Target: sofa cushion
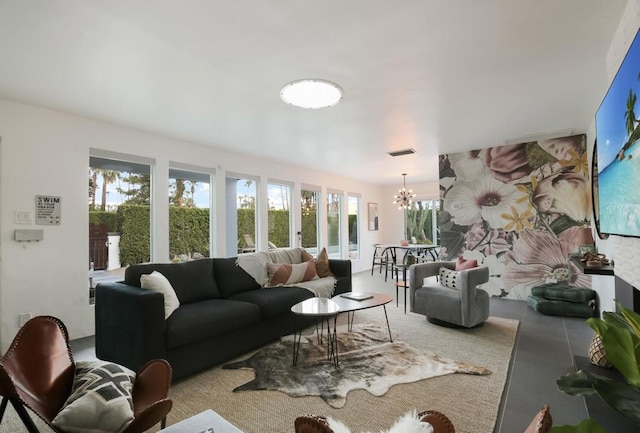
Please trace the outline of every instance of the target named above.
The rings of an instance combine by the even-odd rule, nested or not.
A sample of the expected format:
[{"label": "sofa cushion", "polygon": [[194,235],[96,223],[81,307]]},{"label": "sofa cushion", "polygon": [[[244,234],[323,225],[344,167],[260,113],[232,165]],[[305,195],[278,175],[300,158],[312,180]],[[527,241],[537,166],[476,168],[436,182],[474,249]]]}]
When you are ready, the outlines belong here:
[{"label": "sofa cushion", "polygon": [[578,317],[586,318],[593,317],[595,313],[595,309],[589,302],[585,303],[579,303],[545,299],[532,295],[527,298],[528,305],[536,311],[542,314],[549,315],[556,315]]},{"label": "sofa cushion", "polygon": [[164,300],[165,319],[169,317],[180,305],[178,298],[171,284],[164,275],[157,271],[154,271],[150,274],[145,274],[141,275],[140,280],[141,288],[155,291],[163,294]]},{"label": "sofa cushion", "polygon": [[185,304],[208,299],[220,298],[220,293],[214,275],[214,268],[212,260],[206,258],[180,263],[158,263],[131,265],[125,270],[125,283],[134,286],[141,287],[140,278],[141,274],[151,274],[154,270],[162,273],[172,285],[181,304]]},{"label": "sofa cushion", "polygon": [[532,295],[538,297],[553,300],[565,301],[577,303],[583,303],[591,300],[596,299],[596,292],[590,288],[576,287],[558,284],[548,284],[550,285],[545,285],[533,287],[531,291]]},{"label": "sofa cushion", "polygon": [[189,304],[183,305],[170,316],[166,322],[167,349],[172,349],[183,346],[254,325],[261,321],[261,312],[259,307],[253,303],[222,299],[213,299]]},{"label": "sofa cushion", "polygon": [[214,258],[213,261],[218,288],[222,297],[226,298],[234,294],[250,290],[257,290],[261,287],[252,276],[236,264],[236,258]]},{"label": "sofa cushion", "polygon": [[275,263],[267,263],[267,268],[269,279],[268,286],[289,285],[318,278],[316,270],[316,265],[312,260],[297,264]]},{"label": "sofa cushion", "polygon": [[307,289],[296,287],[279,286],[275,287],[243,292],[232,296],[229,299],[240,301],[249,302],[256,305],[260,308],[262,314],[262,318],[266,319],[290,313],[292,305],[315,296]]}]

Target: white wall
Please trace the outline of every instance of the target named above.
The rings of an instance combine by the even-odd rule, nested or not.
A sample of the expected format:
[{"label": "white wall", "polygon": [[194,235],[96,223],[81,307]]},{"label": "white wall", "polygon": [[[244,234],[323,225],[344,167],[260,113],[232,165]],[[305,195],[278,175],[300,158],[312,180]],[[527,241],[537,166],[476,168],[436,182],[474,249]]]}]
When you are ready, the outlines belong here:
[{"label": "white wall", "polygon": [[[215,244],[212,248],[212,255],[224,256],[226,249],[224,182],[226,172],[243,173],[259,176],[261,180],[278,179],[290,181],[294,186],[294,196],[299,193],[302,184],[321,186],[323,198],[329,189],[348,192],[361,194],[361,231],[362,259],[352,263],[354,273],[370,267],[373,243],[397,241],[395,231],[402,232],[402,219],[386,218],[378,231],[367,231],[367,202],[378,202],[382,213],[386,215],[393,206],[386,190],[377,186],[325,173],[268,161],[51,110],[4,100],[0,100],[0,258],[0,347],[5,351],[19,327],[18,314],[27,312],[37,315],[49,314],[58,317],[67,325],[72,339],[94,335],[94,309],[88,302],[88,173],[89,147],[156,159],[154,174],[154,231],[166,235],[153,237],[152,256],[154,261],[168,261],[168,193],[168,173],[169,161],[215,168]],[[62,225],[56,226],[16,225],[13,218],[14,211],[29,211],[34,215],[35,195],[62,196]],[[43,228],[45,240],[35,243],[20,243],[13,241],[13,231],[20,228]]]}]

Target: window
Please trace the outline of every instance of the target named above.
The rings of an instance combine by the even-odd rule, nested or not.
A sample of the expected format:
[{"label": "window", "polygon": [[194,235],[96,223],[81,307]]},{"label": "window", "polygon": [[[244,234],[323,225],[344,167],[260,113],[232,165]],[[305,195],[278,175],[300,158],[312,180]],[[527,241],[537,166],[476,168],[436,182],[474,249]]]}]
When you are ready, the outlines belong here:
[{"label": "window", "polygon": [[291,186],[278,183],[270,183],[267,185],[268,199],[268,237],[270,249],[276,248],[291,247],[290,231],[291,223],[291,215],[290,211],[291,205]]},{"label": "window", "polygon": [[[238,240],[237,245],[237,254],[256,252],[256,209],[257,195],[256,180],[244,178],[231,179],[235,185],[235,197],[234,199],[236,207],[237,236]],[[228,232],[233,234],[233,231]]]},{"label": "window", "polygon": [[151,258],[151,165],[156,162],[151,159],[98,150],[91,149],[88,169],[89,251],[88,265],[89,271],[89,302],[94,303],[94,286],[100,282],[114,282],[122,279],[122,268],[128,265],[149,262]]},{"label": "window", "polygon": [[353,260],[355,259],[359,259],[360,255],[359,236],[359,208],[360,198],[356,196],[350,195],[348,197],[348,206],[349,250],[349,259]]},{"label": "window", "polygon": [[438,221],[440,209],[440,200],[417,200],[407,209],[406,228],[409,242],[413,242],[418,243],[440,245],[440,231],[437,223]]},{"label": "window", "polygon": [[341,256],[340,240],[341,226],[341,219],[342,195],[338,193],[333,193],[327,193],[327,248],[328,256],[332,258],[340,258]]},{"label": "window", "polygon": [[174,262],[180,262],[205,257],[210,257],[210,206],[211,202],[210,193],[211,174],[178,168],[178,164],[173,163],[169,171],[169,257]]},{"label": "window", "polygon": [[319,216],[318,211],[319,192],[315,191],[302,189],[301,192],[301,246],[314,256],[318,254],[318,240],[319,236],[318,227],[319,227],[318,220]]}]

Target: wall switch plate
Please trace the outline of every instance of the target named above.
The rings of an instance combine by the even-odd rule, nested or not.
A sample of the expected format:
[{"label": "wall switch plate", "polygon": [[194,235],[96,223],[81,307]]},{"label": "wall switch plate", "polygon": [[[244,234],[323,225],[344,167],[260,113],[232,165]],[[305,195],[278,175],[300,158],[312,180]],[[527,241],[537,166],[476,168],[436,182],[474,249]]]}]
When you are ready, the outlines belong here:
[{"label": "wall switch plate", "polygon": [[32,215],[32,213],[28,211],[14,211],[14,223],[17,224],[33,224]]}]

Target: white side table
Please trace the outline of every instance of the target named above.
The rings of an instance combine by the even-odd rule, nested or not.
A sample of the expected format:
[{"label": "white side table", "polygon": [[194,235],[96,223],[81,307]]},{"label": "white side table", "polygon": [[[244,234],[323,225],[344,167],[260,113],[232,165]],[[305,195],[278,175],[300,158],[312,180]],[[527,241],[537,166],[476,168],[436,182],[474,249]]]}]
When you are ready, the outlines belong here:
[{"label": "white side table", "polygon": [[[212,410],[206,410],[196,415],[172,425],[158,432],[165,433],[243,433],[243,432]],[[214,429],[209,431],[208,429]]]}]

